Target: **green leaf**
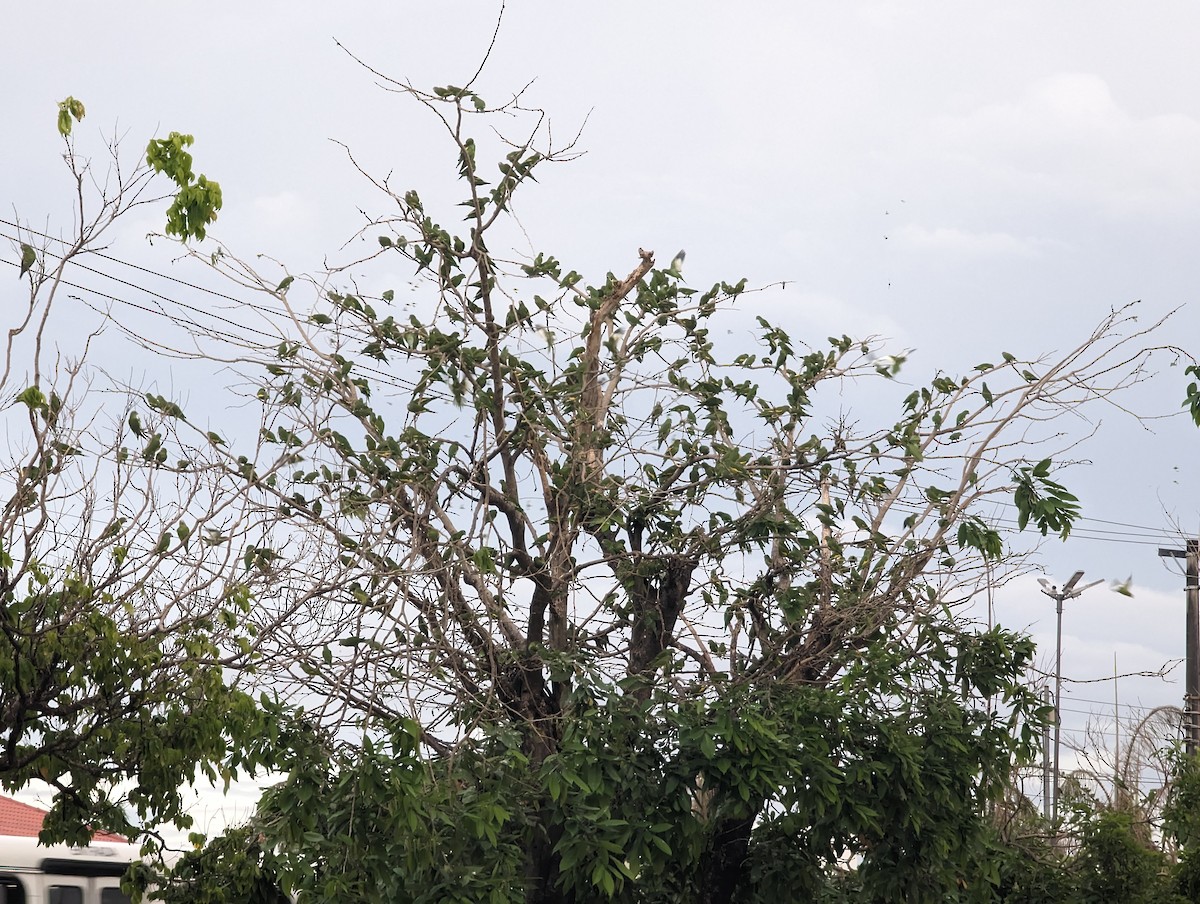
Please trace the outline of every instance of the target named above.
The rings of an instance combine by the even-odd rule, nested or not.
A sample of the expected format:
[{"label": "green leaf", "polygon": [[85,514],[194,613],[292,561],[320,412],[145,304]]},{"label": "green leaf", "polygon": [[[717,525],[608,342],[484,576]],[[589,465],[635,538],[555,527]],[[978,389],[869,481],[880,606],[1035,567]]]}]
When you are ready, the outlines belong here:
[{"label": "green leaf", "polygon": [[202,175],[196,176],[192,169],[192,156],[184,149],[194,142],[193,136],[173,132],[165,139],[151,140],[146,149],[146,162],[155,172],[162,173],[176,183],[178,191],[167,213],[166,234],[179,237],[183,241],[193,238],[201,241],[205,238],[207,226],[215,221],[223,200],[219,183]]}]

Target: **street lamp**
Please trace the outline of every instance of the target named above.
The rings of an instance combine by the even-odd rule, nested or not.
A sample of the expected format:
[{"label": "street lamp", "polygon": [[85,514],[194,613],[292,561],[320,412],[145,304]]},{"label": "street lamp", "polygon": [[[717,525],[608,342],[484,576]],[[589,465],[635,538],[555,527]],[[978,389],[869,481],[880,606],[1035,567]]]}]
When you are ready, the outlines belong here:
[{"label": "street lamp", "polygon": [[1061,724],[1061,669],[1062,647],[1062,617],[1064,600],[1078,597],[1086,590],[1104,582],[1099,580],[1080,587],[1076,586],[1084,575],[1084,571],[1076,571],[1061,589],[1045,578],[1038,578],[1043,593],[1056,601],[1057,627],[1055,678],[1055,720],[1053,754],[1053,787],[1052,824],[1057,827],[1058,823],[1059,779],[1059,759]]}]

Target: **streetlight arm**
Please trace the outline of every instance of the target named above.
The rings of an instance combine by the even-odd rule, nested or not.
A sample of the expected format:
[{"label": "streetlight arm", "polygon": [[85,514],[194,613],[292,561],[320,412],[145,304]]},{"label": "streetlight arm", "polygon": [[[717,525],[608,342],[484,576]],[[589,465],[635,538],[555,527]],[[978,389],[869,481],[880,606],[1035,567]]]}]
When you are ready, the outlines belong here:
[{"label": "streetlight arm", "polygon": [[1065,592],[1067,588],[1064,588],[1064,598],[1075,598],[1081,595],[1085,591],[1100,584],[1104,583],[1103,578],[1083,586],[1074,589],[1069,592]]}]

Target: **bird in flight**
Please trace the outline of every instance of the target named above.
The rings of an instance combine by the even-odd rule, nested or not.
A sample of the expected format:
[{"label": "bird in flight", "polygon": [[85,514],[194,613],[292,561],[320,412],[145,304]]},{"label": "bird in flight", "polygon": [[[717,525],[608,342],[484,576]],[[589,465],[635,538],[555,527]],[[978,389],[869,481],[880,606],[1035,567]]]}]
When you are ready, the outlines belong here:
[{"label": "bird in flight", "polygon": [[673,258],[667,272],[678,279],[681,275],[681,269],[686,256],[686,253],[682,248]]},{"label": "bird in flight", "polygon": [[1111,589],[1117,593],[1127,597],[1133,597],[1133,593],[1131,589],[1132,583],[1132,575],[1123,582],[1115,580],[1111,582]]}]

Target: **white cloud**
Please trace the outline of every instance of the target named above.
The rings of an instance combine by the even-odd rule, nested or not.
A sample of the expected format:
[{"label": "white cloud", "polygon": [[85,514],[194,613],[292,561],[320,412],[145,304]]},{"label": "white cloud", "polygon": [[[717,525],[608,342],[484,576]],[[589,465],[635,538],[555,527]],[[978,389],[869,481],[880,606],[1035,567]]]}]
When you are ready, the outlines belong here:
[{"label": "white cloud", "polygon": [[[258,195],[243,202],[227,203],[218,221],[210,231],[231,247],[288,260],[289,266],[306,270],[329,245],[329,230],[319,215],[318,203],[291,189],[274,193]],[[237,192],[227,192],[227,197]]]},{"label": "white cloud", "polygon": [[1058,73],[1030,84],[1019,99],[986,105],[964,115],[939,117],[934,126],[932,140],[942,148],[942,155],[981,170],[992,179],[1044,193],[1045,197],[1095,199],[1114,212],[1147,209],[1177,209],[1193,205],[1200,197],[1200,120],[1180,114],[1133,115],[1118,103],[1105,79],[1092,73]]},{"label": "white cloud", "polygon": [[[1107,581],[1064,603],[1063,623],[1062,672],[1064,679],[1064,700],[1077,699],[1076,709],[1105,709],[1094,702],[1113,700],[1114,655],[1122,705],[1135,704],[1148,707],[1180,703],[1183,673],[1178,664],[1184,654],[1183,621],[1184,616],[1183,593],[1157,591],[1134,583],[1132,599],[1113,592],[1108,585],[1108,576],[1087,574],[1081,584],[1105,576]],[[996,621],[1009,628],[1028,631],[1038,645],[1037,667],[1052,676],[1055,664],[1056,628],[1056,606],[1036,582],[1037,576],[1029,573],[997,589],[994,610]],[[985,611],[981,607],[972,610],[978,616]],[[1161,678],[1154,673],[1167,669]]]},{"label": "white cloud", "polygon": [[252,223],[259,228],[272,231],[295,231],[308,229],[316,222],[316,216],[311,203],[297,193],[289,190],[270,195],[259,196],[254,198],[250,206]]},{"label": "white cloud", "polygon": [[1047,242],[1036,239],[1018,237],[1005,232],[970,232],[951,227],[936,227],[931,229],[911,222],[903,227],[895,236],[900,243],[921,251],[930,251],[961,257],[1010,257],[1033,258],[1039,256]]},{"label": "white cloud", "polygon": [[881,353],[909,347],[906,341],[907,331],[890,314],[862,305],[856,305],[830,294],[797,290],[787,287],[771,295],[755,307],[770,321],[795,331],[795,335],[822,342],[826,336],[848,335],[855,340],[874,338],[884,340]]}]

